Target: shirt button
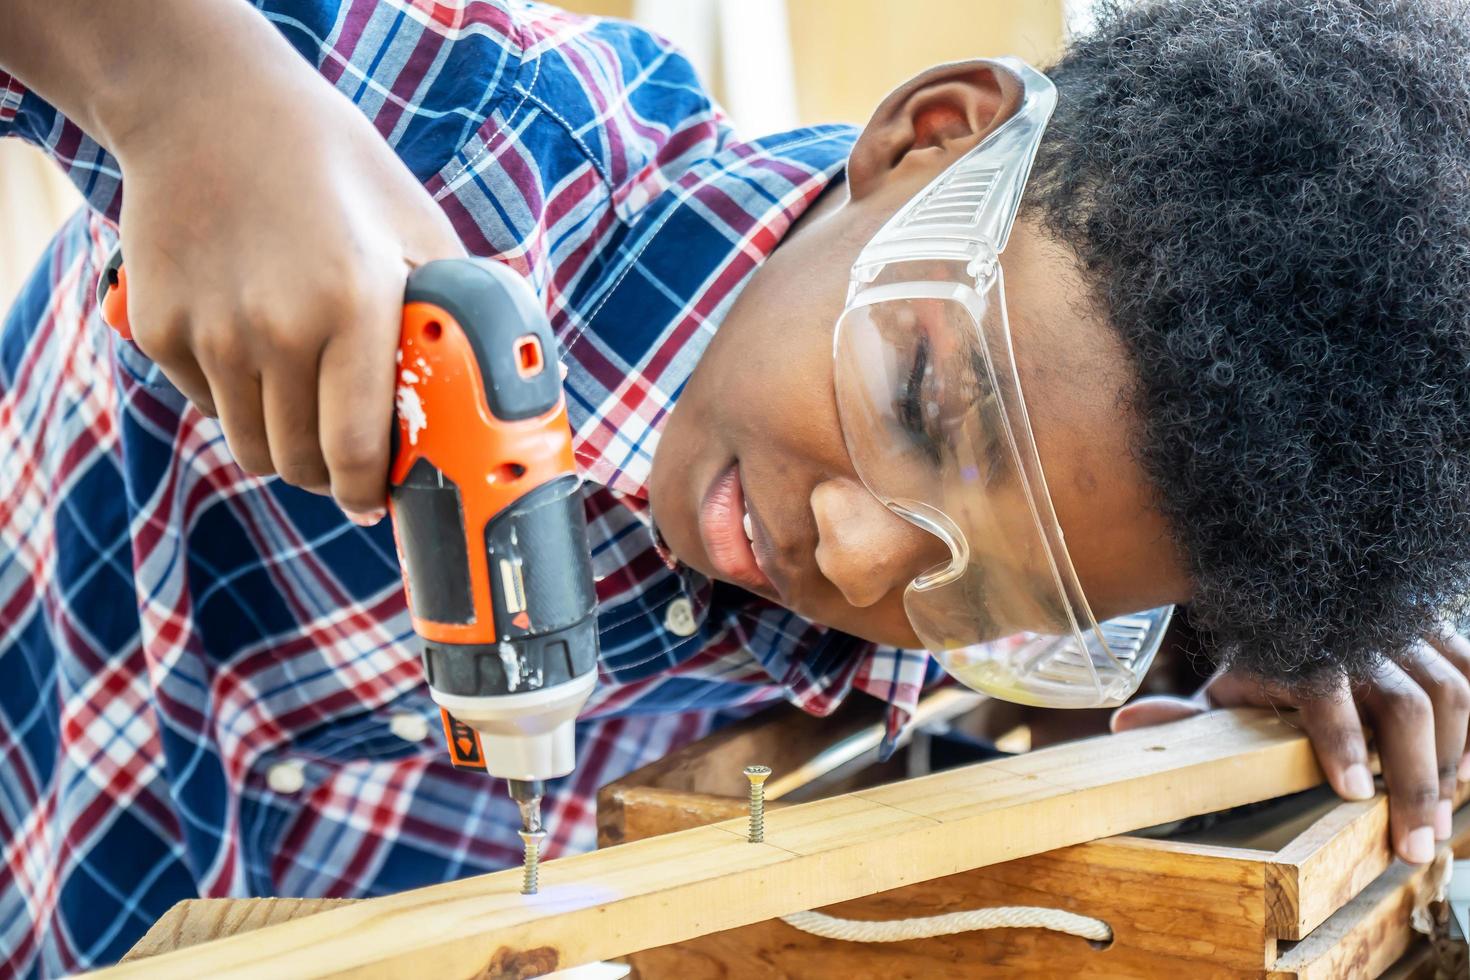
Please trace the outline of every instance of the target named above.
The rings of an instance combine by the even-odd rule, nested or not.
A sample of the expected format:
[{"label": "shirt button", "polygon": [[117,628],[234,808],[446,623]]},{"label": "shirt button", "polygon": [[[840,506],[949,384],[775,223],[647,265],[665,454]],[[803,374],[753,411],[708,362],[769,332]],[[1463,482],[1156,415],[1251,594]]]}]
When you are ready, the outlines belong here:
[{"label": "shirt button", "polygon": [[293,794],[300,791],[305,786],[304,765],[300,760],[291,760],[272,765],[267,774],[267,782],[270,789],[279,794]]},{"label": "shirt button", "polygon": [[429,727],[426,718],[421,714],[406,712],[393,713],[390,719],[390,731],[399,738],[409,742],[420,742],[427,738],[429,733]]},{"label": "shirt button", "polygon": [[695,619],[692,604],[688,598],[682,596],[671,601],[667,607],[665,622],[666,628],[677,636],[684,637],[692,636],[698,629],[698,624]]}]

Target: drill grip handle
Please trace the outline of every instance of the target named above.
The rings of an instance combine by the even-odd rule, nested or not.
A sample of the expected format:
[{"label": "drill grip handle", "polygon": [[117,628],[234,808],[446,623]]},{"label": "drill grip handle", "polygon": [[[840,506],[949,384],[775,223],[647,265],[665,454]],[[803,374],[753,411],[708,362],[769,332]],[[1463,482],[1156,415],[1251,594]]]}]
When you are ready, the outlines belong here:
[{"label": "drill grip handle", "polygon": [[390,474],[390,503],[415,629],[426,642],[425,663],[431,686],[440,693],[477,697],[538,690],[588,673],[596,664],[595,598],[582,503],[572,453],[572,437],[554,354],[555,340],[539,302],[523,278],[502,265],[474,260],[446,260],[421,266],[409,278],[400,348],[394,454]]}]

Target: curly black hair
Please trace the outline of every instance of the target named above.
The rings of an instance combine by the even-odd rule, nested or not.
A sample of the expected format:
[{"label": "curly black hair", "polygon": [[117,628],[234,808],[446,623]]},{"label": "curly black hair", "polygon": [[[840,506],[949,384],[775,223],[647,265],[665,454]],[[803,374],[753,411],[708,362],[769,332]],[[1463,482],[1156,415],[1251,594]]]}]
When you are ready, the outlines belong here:
[{"label": "curly black hair", "polygon": [[1035,167],[1028,199],[1044,227],[1074,248],[1100,303],[1131,354],[1138,378],[1129,399],[1142,421],[1137,451],[1191,565],[1196,587],[1190,619],[1213,634],[1222,659],[1264,678],[1306,685],[1342,673],[1358,678],[1464,609],[1470,584],[1470,13],[1460,0],[1182,0],[1110,6],[1049,72],[1061,97]]}]

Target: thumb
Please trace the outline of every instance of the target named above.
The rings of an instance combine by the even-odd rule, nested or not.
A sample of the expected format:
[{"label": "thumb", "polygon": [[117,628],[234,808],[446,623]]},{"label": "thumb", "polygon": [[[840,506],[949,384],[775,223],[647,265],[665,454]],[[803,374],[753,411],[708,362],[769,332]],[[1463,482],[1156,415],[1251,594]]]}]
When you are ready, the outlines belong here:
[{"label": "thumb", "polygon": [[1111,731],[1116,733],[1158,725],[1190,717],[1208,710],[1208,706],[1200,700],[1168,696],[1152,696],[1137,700],[1118,709],[1113,713],[1110,723]]}]

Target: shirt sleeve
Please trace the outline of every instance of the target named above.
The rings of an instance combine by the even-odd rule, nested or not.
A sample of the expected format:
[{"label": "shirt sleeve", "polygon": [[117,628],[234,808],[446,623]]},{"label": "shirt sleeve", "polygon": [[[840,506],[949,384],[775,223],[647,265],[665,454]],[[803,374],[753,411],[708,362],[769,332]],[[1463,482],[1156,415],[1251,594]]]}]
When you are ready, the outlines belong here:
[{"label": "shirt sleeve", "polygon": [[550,306],[560,305],[561,284],[552,271],[563,263],[553,253],[565,241],[589,241],[608,255],[623,247],[623,234],[653,202],[690,171],[691,162],[713,156],[731,136],[725,117],[707,94],[691,63],[667,40],[628,22],[572,14],[533,2],[513,8],[515,27],[525,55],[518,70],[502,77],[506,88],[496,108],[427,185],[474,254],[500,258],[528,277]]},{"label": "shirt sleeve", "polygon": [[[473,0],[462,5],[386,3],[376,0],[256,0],[256,8],[321,76],[353,102],[421,181],[428,182],[466,141],[496,113],[525,66],[526,13],[515,10],[509,0]],[[0,136],[19,136],[36,145],[60,165],[93,209],[116,221],[121,202],[122,176],[117,159],[76,125],[12,76],[0,71]]]},{"label": "shirt sleeve", "polygon": [[[320,75],[353,102],[446,211],[472,253],[500,257],[530,276],[537,289],[547,289],[553,226],[563,219],[587,220],[590,208],[624,226],[688,170],[689,161],[711,155],[731,135],[723,114],[709,98],[689,61],[669,42],[630,23],[568,13],[547,4],[473,0],[458,4],[414,4],[376,0],[255,0],[257,9]],[[0,135],[20,135],[42,148],[63,168],[94,210],[116,220],[123,189],[118,161],[79,128],[11,77],[0,73]]]},{"label": "shirt sleeve", "polygon": [[0,136],[16,135],[16,120],[25,90],[18,79],[0,70]]},{"label": "shirt sleeve", "polygon": [[0,136],[20,137],[35,145],[60,166],[66,175],[82,194],[91,208],[115,221],[121,202],[121,170],[115,158],[71,121],[9,74],[0,71]]}]

